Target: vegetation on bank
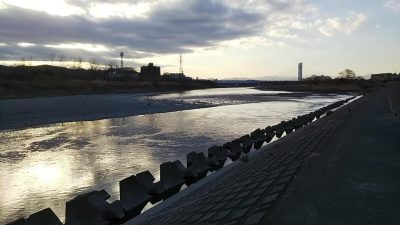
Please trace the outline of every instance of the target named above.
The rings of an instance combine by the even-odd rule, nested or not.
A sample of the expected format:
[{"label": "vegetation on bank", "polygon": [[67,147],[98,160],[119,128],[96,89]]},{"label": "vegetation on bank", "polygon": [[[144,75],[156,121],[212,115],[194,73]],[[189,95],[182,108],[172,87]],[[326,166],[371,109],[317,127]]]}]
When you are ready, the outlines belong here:
[{"label": "vegetation on bank", "polygon": [[141,92],[164,91],[175,91],[216,87],[215,82],[207,80],[194,80],[186,77],[182,78],[173,78],[169,76],[163,76],[158,80],[145,80],[138,78],[136,70],[118,72],[116,77],[116,70],[102,70],[93,68],[89,69],[75,68],[69,68],[45,65],[39,66],[0,66],[0,98],[32,97],[81,94],[104,93],[124,93]]},{"label": "vegetation on bank", "polygon": [[262,82],[260,87],[257,89],[264,90],[275,90],[298,91],[304,91],[324,93],[335,93],[358,92],[364,92],[369,90],[377,84],[375,82],[370,80],[348,79],[329,79],[327,80],[315,80],[293,81],[280,81]]},{"label": "vegetation on bank", "polygon": [[346,70],[340,72],[336,78],[332,79],[332,77],[325,75],[312,75],[306,78],[302,81],[266,82],[261,83],[261,87],[258,89],[267,90],[276,90],[299,91],[304,91],[326,93],[335,93],[358,92],[364,92],[369,90],[378,84],[376,81],[370,80],[366,80],[361,76],[357,76],[353,70],[349,69],[344,69]]}]

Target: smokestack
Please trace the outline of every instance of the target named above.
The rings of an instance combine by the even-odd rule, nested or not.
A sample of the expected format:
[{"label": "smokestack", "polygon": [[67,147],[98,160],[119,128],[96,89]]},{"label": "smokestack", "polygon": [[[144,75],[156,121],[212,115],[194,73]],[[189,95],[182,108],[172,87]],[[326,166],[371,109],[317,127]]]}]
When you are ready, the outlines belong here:
[{"label": "smokestack", "polygon": [[302,76],[303,64],[301,61],[298,65],[298,81],[302,81]]}]

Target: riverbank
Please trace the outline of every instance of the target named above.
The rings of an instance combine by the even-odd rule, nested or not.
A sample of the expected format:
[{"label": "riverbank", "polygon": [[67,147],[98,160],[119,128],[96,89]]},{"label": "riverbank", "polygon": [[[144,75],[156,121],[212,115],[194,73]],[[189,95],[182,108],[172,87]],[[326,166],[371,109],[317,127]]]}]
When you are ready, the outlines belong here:
[{"label": "riverbank", "polygon": [[0,130],[9,129],[17,129],[35,126],[57,123],[77,121],[86,121],[110,118],[114,118],[157,113],[169,112],[208,107],[212,105],[201,103],[184,103],[172,100],[162,100],[152,99],[150,94],[139,93],[137,94],[108,94],[63,96],[39,98],[33,98],[11,99],[0,100]]},{"label": "riverbank", "polygon": [[213,88],[217,87],[210,81],[197,81],[193,80],[189,81],[159,81],[156,83],[148,81],[115,81],[93,80],[88,81],[80,80],[67,80],[63,81],[41,80],[24,81],[6,80],[0,80],[0,99],[34,98],[45,97],[70,96],[76,95],[107,94],[124,94],[143,93],[166,92],[174,92],[200,89]]},{"label": "riverbank", "polygon": [[[313,93],[264,91],[250,89],[248,88],[226,88],[224,89],[207,89],[178,93],[171,93],[167,94],[159,93],[114,94],[82,95],[35,98],[8,99],[0,100],[0,130],[9,129],[18,129],[35,126],[57,123],[77,121],[86,121],[110,118],[116,118],[139,115],[180,111],[191,109],[205,108],[219,106],[285,100],[293,100],[305,98],[313,95]],[[231,93],[233,90],[238,90],[238,92]]]},{"label": "riverbank", "polygon": [[300,81],[302,82],[294,81],[279,81],[261,82],[261,85],[256,89],[263,90],[270,90],[291,91],[302,92],[325,93],[355,93],[353,92],[361,93],[369,91],[377,85],[374,81],[368,80],[350,80],[339,79],[335,80],[313,81]]},{"label": "riverbank", "polygon": [[138,76],[138,72],[132,69],[117,70],[113,69],[106,70],[102,70],[94,68],[90,69],[75,68],[67,68],[63,67],[46,65],[36,66],[4,66],[0,65],[0,99],[26,98],[45,97],[76,95],[101,94],[141,93],[157,92],[180,91],[209,88],[213,88],[217,86],[214,81],[193,79],[185,76],[176,79],[166,76],[161,76],[154,80],[145,79]]}]

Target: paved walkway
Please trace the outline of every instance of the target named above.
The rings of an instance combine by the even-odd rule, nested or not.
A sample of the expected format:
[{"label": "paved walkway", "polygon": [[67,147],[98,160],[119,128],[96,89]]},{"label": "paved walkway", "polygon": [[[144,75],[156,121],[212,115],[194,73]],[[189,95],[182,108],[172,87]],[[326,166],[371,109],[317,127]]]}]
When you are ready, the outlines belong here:
[{"label": "paved walkway", "polygon": [[[329,137],[315,153],[316,157],[308,161],[299,174],[297,181],[292,184],[289,193],[281,201],[274,217],[269,220],[276,224],[400,224],[400,122],[394,115],[390,106],[387,90],[381,90],[376,93],[365,103],[354,109],[350,115],[333,131]],[[400,89],[397,89],[397,99],[400,98]]]},{"label": "paved walkway", "polygon": [[[125,225],[142,224],[305,224],[359,224],[383,222],[400,224],[400,150],[394,149],[400,146],[400,140],[394,137],[400,137],[399,123],[390,113],[386,96],[382,90],[360,99],[326,117],[319,120],[267,146],[252,156],[247,163],[237,162],[221,176],[204,183],[197,189],[186,195],[184,190],[178,198],[168,200],[130,221]],[[212,177],[221,171],[217,171]]]}]

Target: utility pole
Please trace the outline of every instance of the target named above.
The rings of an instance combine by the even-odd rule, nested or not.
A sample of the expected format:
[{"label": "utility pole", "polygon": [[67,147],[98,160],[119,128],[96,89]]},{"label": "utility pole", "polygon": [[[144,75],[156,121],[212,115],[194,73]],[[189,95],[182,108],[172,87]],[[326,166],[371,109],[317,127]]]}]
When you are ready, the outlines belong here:
[{"label": "utility pole", "polygon": [[120,53],[121,61],[121,70],[123,67],[123,62],[124,52],[123,54],[122,49]]}]

